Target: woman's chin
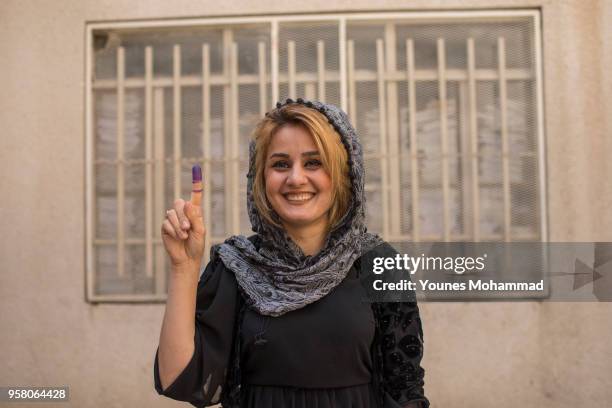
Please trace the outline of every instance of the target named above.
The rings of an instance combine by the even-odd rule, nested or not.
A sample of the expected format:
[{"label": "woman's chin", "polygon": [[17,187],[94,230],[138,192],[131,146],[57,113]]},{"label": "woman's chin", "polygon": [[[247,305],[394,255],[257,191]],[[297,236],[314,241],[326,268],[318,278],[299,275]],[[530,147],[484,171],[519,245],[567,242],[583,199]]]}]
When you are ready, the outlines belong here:
[{"label": "woman's chin", "polygon": [[325,225],[326,222],[325,217],[314,217],[307,215],[294,215],[281,217],[284,225],[288,228],[303,228],[313,226],[318,224]]}]

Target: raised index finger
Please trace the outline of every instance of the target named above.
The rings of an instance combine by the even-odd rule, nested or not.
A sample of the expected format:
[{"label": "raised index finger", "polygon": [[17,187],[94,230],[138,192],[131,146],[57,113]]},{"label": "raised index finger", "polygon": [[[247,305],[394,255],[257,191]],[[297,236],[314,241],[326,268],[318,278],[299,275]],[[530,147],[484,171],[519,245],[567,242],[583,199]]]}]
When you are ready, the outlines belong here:
[{"label": "raised index finger", "polygon": [[200,207],[201,205],[203,187],[202,178],[202,171],[200,166],[196,164],[192,168],[192,182],[191,203],[195,206]]}]

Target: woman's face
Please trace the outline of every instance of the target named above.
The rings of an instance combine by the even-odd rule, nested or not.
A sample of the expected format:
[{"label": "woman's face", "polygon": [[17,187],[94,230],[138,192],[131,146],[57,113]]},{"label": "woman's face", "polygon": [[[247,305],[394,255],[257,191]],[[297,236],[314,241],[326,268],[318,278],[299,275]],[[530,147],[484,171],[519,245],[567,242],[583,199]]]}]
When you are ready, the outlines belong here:
[{"label": "woman's face", "polygon": [[303,126],[285,125],[273,136],[267,151],[266,164],[264,175],[265,179],[266,195],[272,207],[280,217],[285,227],[291,229],[318,226],[326,229],[328,221],[327,216],[332,204],[332,183],[329,175],[323,168],[319,152],[310,133]]}]

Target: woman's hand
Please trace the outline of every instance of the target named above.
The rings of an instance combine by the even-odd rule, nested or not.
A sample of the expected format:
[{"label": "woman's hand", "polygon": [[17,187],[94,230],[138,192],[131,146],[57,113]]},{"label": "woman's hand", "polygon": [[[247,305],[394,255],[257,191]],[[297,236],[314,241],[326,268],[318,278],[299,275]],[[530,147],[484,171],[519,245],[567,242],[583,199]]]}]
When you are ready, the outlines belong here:
[{"label": "woman's hand", "polygon": [[[199,269],[204,250],[206,231],[203,222],[202,211],[200,205],[202,192],[200,187],[199,191],[192,191],[190,202],[179,198],[174,203],[174,207],[166,211],[166,219],[162,225],[162,238],[166,252],[170,258],[173,267],[182,267],[190,265],[195,266]],[[201,186],[201,172],[200,179],[196,181],[196,176],[194,176],[194,186],[198,185]]]}]

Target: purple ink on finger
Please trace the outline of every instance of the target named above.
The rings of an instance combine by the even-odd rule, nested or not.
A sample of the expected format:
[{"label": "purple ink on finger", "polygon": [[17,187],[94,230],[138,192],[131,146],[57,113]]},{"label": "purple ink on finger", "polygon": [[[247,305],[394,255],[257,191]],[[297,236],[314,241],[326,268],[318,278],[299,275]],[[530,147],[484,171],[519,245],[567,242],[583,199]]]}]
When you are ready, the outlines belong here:
[{"label": "purple ink on finger", "polygon": [[200,166],[196,164],[192,168],[192,182],[198,182],[202,181],[202,171]]}]

